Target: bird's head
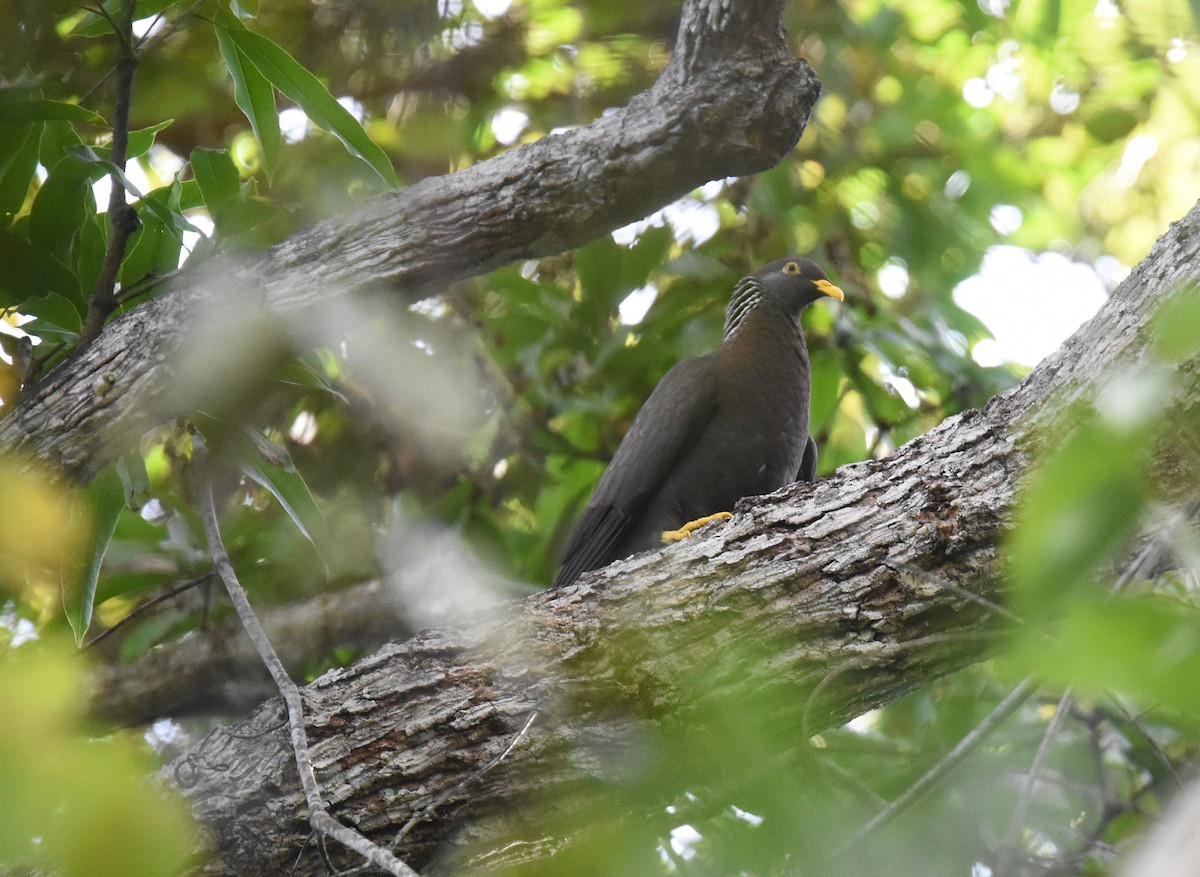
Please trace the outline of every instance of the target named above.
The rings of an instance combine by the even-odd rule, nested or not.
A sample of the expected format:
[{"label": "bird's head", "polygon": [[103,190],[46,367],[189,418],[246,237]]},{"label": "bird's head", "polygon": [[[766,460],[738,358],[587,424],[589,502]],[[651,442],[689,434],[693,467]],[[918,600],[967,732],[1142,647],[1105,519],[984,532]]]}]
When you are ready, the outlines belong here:
[{"label": "bird's head", "polygon": [[761,302],[770,301],[797,319],[807,306],[825,295],[841,302],[844,298],[842,290],[830,282],[826,274],[816,263],[809,259],[792,256],[770,262],[738,282],[726,314],[725,337],[729,338],[742,322],[745,316]]}]

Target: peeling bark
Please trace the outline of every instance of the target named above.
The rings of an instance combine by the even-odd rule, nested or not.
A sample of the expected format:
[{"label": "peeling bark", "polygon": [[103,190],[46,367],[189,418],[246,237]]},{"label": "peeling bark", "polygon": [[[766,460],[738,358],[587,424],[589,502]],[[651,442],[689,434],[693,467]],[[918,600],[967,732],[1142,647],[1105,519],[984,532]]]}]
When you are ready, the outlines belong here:
[{"label": "peeling bark", "polygon": [[[999,616],[970,597],[1004,598],[997,551],[1032,444],[1065,405],[1091,396],[1114,369],[1144,360],[1148,317],[1165,294],[1200,279],[1200,204],[1162,239],[1095,317],[1018,387],[947,421],[883,459],[842,467],[833,477],[742,502],[730,523],[705,528],[684,542],[588,573],[570,587],[538,594],[491,614],[390,645],[352,667],[327,674],[305,689],[315,764],[336,814],[383,843],[415,813],[447,794],[435,817],[421,822],[406,836],[397,853],[419,868],[438,869],[434,854],[483,871],[542,856],[563,839],[537,836],[514,842],[514,827],[530,794],[567,802],[588,777],[604,774],[613,752],[684,697],[680,687],[714,653],[770,642],[757,668],[739,665],[736,678],[707,679],[709,686],[744,685],[749,671],[768,685],[785,685],[804,706],[795,733],[805,736],[884,703],[981,657],[1003,628]],[[307,832],[277,698],[240,724],[210,734],[170,768],[221,852],[212,873],[269,873],[291,865]],[[506,748],[534,712],[538,717],[509,759],[466,788],[456,787]],[[1192,409],[1200,402],[1200,385],[1179,381],[1181,398],[1166,401]],[[321,873],[319,858],[305,854],[295,873]],[[1196,362],[1180,367],[1194,376]]]}]

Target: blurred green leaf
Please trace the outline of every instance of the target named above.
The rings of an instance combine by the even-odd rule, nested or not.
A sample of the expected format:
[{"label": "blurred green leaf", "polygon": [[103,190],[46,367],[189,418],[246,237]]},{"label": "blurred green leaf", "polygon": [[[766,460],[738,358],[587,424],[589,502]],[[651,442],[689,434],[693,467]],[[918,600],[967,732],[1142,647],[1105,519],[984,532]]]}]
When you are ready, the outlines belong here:
[{"label": "blurred green leaf", "polygon": [[20,708],[0,710],[0,784],[5,790],[6,817],[0,824],[0,861],[21,871],[51,872],[68,877],[89,877],[99,874],[119,874],[125,877],[169,877],[185,869],[195,842],[191,821],[182,802],[144,780],[152,766],[124,736],[100,738],[82,732],[83,663],[67,644],[56,639],[29,644],[0,656],[0,700]]},{"label": "blurred green leaf", "polygon": [[323,547],[327,531],[325,520],[301,474],[273,465],[258,466],[248,465],[243,467],[244,474],[267,490],[278,502],[302,536],[313,545],[324,565]]},{"label": "blurred green leaf", "polygon": [[250,441],[255,450],[269,465],[277,467],[290,474],[296,473],[296,469],[288,452],[283,446],[272,440],[260,430],[248,427],[242,431]]},{"label": "blurred green leaf", "polygon": [[144,460],[140,453],[133,452],[122,455],[115,464],[115,470],[121,481],[126,508],[137,511],[150,495],[150,483]]},{"label": "blurred green leaf", "polygon": [[1019,605],[1018,612],[1028,618],[1041,618],[1079,591],[1097,588],[1096,577],[1101,567],[1119,553],[1131,537],[1148,498],[1146,471],[1150,435],[1146,429],[1123,430],[1093,416],[1074,430],[1038,467],[1023,493],[1015,527],[1009,540],[1009,573]]},{"label": "blurred green leaf", "polygon": [[133,623],[132,628],[122,639],[120,645],[120,657],[123,662],[129,663],[143,656],[155,646],[162,642],[196,627],[196,620],[184,611],[168,609]]},{"label": "blurred green leaf", "polygon": [[1183,363],[1186,358],[1195,356],[1200,347],[1200,304],[1200,289],[1188,288],[1177,292],[1165,301],[1157,311],[1151,325],[1154,348],[1160,359],[1169,363]]},{"label": "blurred green leaf", "polygon": [[1105,595],[1080,593],[1066,599],[1059,615],[1047,623],[1035,623],[1021,633],[1004,661],[1020,674],[1033,673],[1050,682],[1079,685],[1099,696],[1113,691],[1146,708],[1164,709],[1196,726],[1196,705],[1200,698],[1200,609],[1194,604],[1154,595],[1120,596],[1105,600]]},{"label": "blurred green leaf", "polygon": [[107,124],[100,115],[79,105],[29,96],[13,90],[0,88],[0,128],[41,120],[61,120],[85,122],[102,126]]},{"label": "blurred green leaf", "polygon": [[23,126],[0,126],[0,221],[7,226],[24,203],[36,172],[41,131],[41,126],[34,122]]},{"label": "blurred green leaf", "polygon": [[[105,15],[90,11],[80,21],[71,34],[86,37],[104,37],[113,35],[113,29],[110,19],[120,20],[125,0],[106,0],[102,5]],[[181,2],[181,0],[136,0],[133,20],[138,21],[154,16]]]},{"label": "blurred green leaf", "polygon": [[77,645],[81,645],[91,622],[95,604],[96,590],[102,564],[117,524],[117,519],[125,505],[121,479],[112,467],[104,470],[88,485],[79,492],[81,503],[93,520],[93,540],[86,567],[82,570],[82,578],[77,587],[72,583],[64,582],[64,612],[74,634]]}]

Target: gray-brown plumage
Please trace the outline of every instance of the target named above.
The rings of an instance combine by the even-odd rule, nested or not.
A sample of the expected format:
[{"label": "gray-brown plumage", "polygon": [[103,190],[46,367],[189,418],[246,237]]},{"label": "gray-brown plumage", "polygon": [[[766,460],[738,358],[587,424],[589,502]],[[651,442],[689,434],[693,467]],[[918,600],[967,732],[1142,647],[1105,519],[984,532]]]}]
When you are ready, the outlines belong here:
[{"label": "gray-brown plumage", "polygon": [[640,410],[566,543],[556,586],[572,583],[581,573],[661,544],[662,534],[708,514],[731,510],[739,498],[773,491],[793,481],[814,479],[818,450],[809,434],[810,366],[799,319],[804,308],[824,295],[842,300],[842,293],[812,260],[790,257],[769,263],[738,282],[726,314],[723,345],[715,352],[680,362],[665,375]]}]

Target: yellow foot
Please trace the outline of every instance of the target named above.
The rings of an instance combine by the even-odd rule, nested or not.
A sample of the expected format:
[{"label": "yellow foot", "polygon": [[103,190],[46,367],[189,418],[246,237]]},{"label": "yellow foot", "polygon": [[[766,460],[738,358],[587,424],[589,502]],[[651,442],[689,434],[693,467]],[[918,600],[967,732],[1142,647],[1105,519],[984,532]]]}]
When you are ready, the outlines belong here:
[{"label": "yellow foot", "polygon": [[662,544],[668,544],[679,541],[689,537],[693,531],[713,521],[728,520],[733,516],[730,512],[718,512],[689,522],[676,530],[664,531],[661,536]]}]

